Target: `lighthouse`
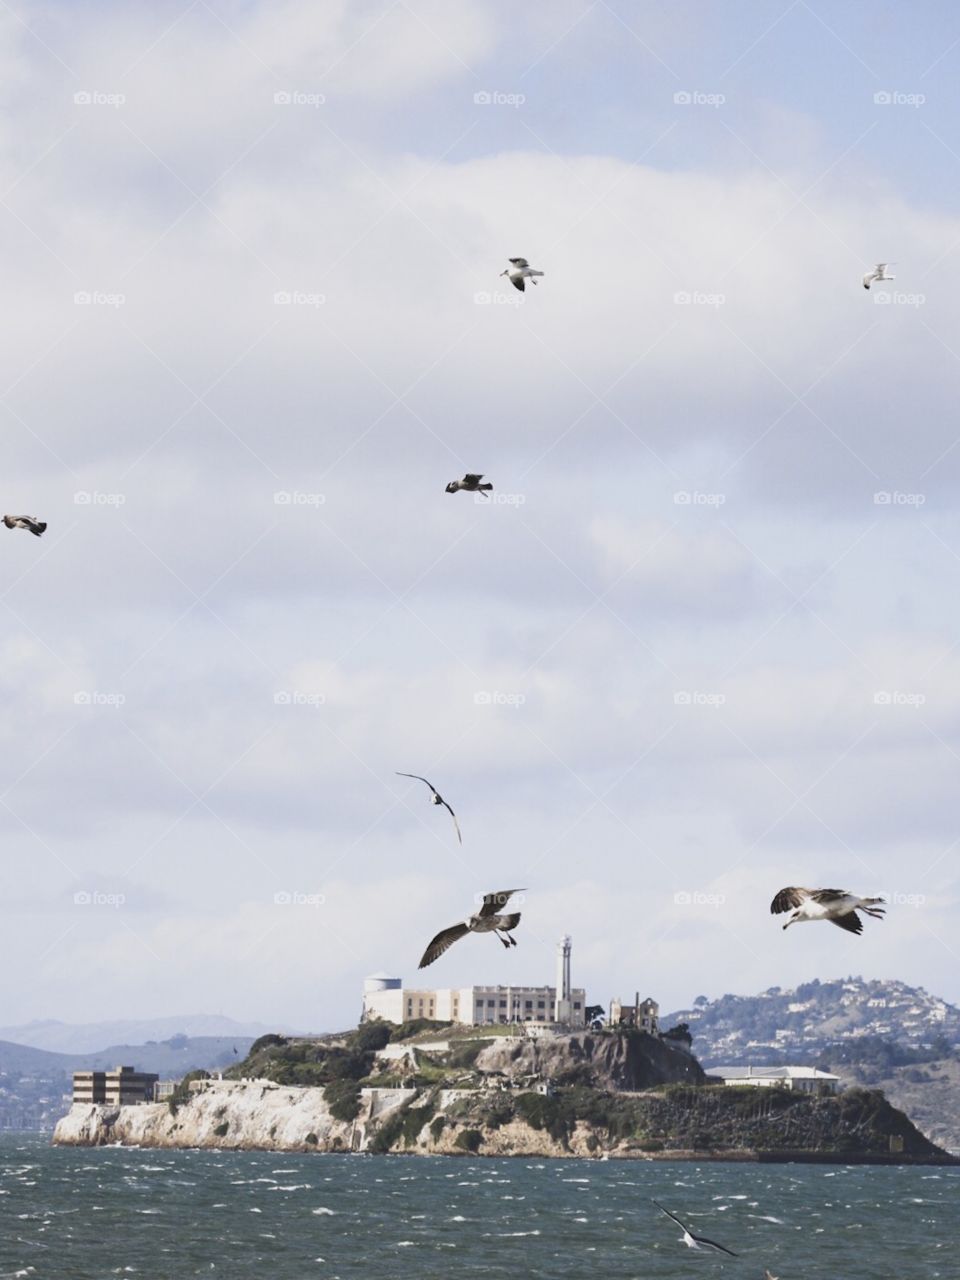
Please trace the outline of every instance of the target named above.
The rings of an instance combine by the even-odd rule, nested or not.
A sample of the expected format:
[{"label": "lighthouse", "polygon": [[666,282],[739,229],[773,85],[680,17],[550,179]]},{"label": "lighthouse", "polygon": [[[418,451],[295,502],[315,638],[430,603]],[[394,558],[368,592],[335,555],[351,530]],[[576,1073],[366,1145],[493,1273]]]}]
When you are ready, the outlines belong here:
[{"label": "lighthouse", "polygon": [[572,1023],[571,974],[571,959],[572,941],[570,935],[564,935],[557,944],[557,964],[554,1021],[559,1024],[568,1024]]}]

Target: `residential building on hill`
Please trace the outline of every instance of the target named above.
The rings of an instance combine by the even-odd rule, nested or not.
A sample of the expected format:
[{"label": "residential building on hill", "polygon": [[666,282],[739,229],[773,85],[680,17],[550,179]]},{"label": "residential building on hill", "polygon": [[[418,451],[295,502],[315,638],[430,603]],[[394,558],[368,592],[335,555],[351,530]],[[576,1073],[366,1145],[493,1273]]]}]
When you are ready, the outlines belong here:
[{"label": "residential building on hill", "polygon": [[123,1065],[111,1071],[79,1071],[73,1073],[72,1103],[81,1103],[115,1105],[125,1105],[153,1101],[154,1089],[159,1077],[156,1073],[138,1072],[134,1067]]}]

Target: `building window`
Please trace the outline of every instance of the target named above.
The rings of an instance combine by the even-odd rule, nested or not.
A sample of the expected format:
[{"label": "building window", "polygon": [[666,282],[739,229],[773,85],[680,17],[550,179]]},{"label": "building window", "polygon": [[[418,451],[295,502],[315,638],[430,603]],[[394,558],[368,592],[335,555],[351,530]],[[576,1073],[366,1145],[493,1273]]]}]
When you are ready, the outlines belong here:
[{"label": "building window", "polygon": [[532,1000],[524,1000],[524,1009],[532,1009],[533,1005]]},{"label": "building window", "polygon": [[542,999],[537,1002],[537,1008],[540,1009],[544,1009],[545,1007],[545,1003]]},{"label": "building window", "polygon": [[579,1010],[581,1007],[581,1003],[577,1001],[573,1003],[573,1006],[574,1010]]}]

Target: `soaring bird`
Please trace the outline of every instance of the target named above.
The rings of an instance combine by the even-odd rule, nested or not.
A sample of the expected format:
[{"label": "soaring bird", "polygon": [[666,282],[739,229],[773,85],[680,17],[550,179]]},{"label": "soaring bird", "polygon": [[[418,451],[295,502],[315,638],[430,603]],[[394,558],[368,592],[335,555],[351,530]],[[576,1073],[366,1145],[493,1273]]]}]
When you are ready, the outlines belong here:
[{"label": "soaring bird", "polygon": [[692,1249],[720,1252],[735,1257],[739,1256],[724,1246],[707,1238],[695,1235],[673,1214],[664,1208],[657,1201],[652,1201],[659,1210],[673,1220],[683,1231],[682,1242]]},{"label": "soaring bird", "polygon": [[505,891],[499,891],[485,895],[480,910],[463,921],[442,931],[435,936],[426,949],[418,967],[425,968],[440,956],[456,941],[472,932],[480,933],[491,932],[496,934],[505,947],[518,945],[510,933],[520,921],[521,913],[503,914],[498,912],[498,908],[503,907],[512,895],[522,890],[514,889]]},{"label": "soaring bird", "polygon": [[488,492],[493,490],[492,482],[482,483],[483,474],[466,473],[462,480],[455,480],[448,483],[445,489],[446,493],[455,493],[461,490],[468,492]]},{"label": "soaring bird", "polygon": [[442,805],[448,810],[452,818],[457,834],[459,842],[462,844],[462,838],[457,818],[452,808],[447,801],[443,798],[432,784],[425,778],[419,775],[413,775],[396,770],[397,776],[403,776],[422,781],[427,785],[432,794],[432,803],[437,806]]},{"label": "soaring bird", "polygon": [[858,908],[874,918],[882,919],[886,909],[879,905],[885,901],[880,897],[863,898],[844,890],[832,889],[812,889],[800,887],[788,887],[779,891],[773,899],[770,909],[773,915],[793,910],[790,918],[783,926],[784,930],[792,924],[807,921],[828,920],[846,930],[859,935],[863,929],[862,921],[857,913]]},{"label": "soaring bird", "polygon": [[47,523],[39,521],[33,516],[22,515],[18,516],[3,515],[3,524],[9,529],[20,528],[28,530],[39,538],[47,527]]},{"label": "soaring bird", "polygon": [[526,258],[519,257],[509,259],[511,266],[502,272],[500,277],[507,276],[516,289],[525,292],[525,279],[529,278],[534,286],[537,282],[536,277],[543,276],[544,272],[531,268]]},{"label": "soaring bird", "polygon": [[894,275],[887,273],[888,263],[877,263],[872,271],[865,273],[862,278],[862,282],[864,289],[869,290],[872,282],[889,281],[896,279]]}]

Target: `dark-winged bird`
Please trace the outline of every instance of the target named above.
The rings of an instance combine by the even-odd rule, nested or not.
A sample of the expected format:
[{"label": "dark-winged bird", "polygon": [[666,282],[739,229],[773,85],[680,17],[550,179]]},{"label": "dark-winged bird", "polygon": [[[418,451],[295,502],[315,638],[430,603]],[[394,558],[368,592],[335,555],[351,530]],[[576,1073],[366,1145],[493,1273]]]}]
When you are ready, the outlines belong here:
[{"label": "dark-winged bird", "polygon": [[492,491],[493,487],[492,483],[481,483],[483,474],[466,473],[462,480],[455,480],[448,483],[444,490],[449,493],[455,493],[459,491],[474,492],[487,492]]},{"label": "dark-winged bird", "polygon": [[886,909],[879,905],[885,901],[880,897],[862,898],[843,890],[833,889],[812,889],[800,887],[787,887],[778,892],[772,902],[770,908],[772,915],[792,911],[790,919],[783,925],[783,930],[795,923],[808,921],[827,920],[850,932],[860,935],[863,929],[862,921],[857,913],[858,908],[874,918],[882,919]]},{"label": "dark-winged bird", "polygon": [[525,292],[525,280],[529,278],[534,286],[537,282],[536,277],[542,277],[544,272],[531,268],[526,258],[519,257],[509,259],[511,266],[501,273],[501,277],[507,276],[516,289]]},{"label": "dark-winged bird", "polygon": [[723,1253],[733,1257],[739,1256],[724,1246],[705,1237],[701,1237],[694,1234],[673,1214],[664,1208],[658,1202],[653,1201],[656,1207],[679,1226],[683,1233],[682,1240],[689,1248]]},{"label": "dark-winged bird", "polygon": [[17,516],[3,515],[3,524],[9,529],[20,528],[28,530],[37,537],[41,536],[47,527],[47,523],[39,521],[33,516],[21,515]]},{"label": "dark-winged bird", "polygon": [[403,776],[422,781],[427,785],[432,794],[432,803],[437,806],[441,805],[445,807],[451,815],[457,834],[459,842],[462,844],[462,838],[457,818],[452,808],[449,804],[429,781],[419,775],[413,775],[396,770],[397,776]]},{"label": "dark-winged bird", "polygon": [[521,913],[503,914],[497,910],[506,904],[511,895],[522,890],[499,891],[485,895],[480,910],[463,921],[440,932],[432,940],[425,951],[419,965],[421,969],[428,966],[441,955],[455,942],[469,933],[495,933],[505,947],[516,946],[516,941],[510,934],[520,921]]}]

